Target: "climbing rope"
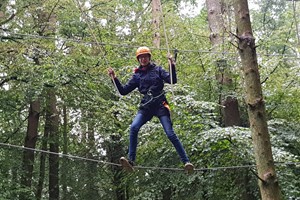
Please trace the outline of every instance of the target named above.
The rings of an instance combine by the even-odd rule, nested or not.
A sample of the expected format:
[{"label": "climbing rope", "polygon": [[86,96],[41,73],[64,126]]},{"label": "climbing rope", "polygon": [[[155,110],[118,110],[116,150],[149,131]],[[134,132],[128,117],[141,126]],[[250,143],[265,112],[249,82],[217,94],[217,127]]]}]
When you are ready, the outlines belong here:
[{"label": "climbing rope", "polygon": [[[92,35],[97,45],[97,46],[101,46],[97,39],[97,38],[94,33],[91,27],[88,19],[87,18],[85,13],[83,12],[82,7],[80,4],[79,0],[74,0],[75,6],[76,4],[79,9],[83,18],[86,22],[88,27],[89,28]],[[114,79],[111,74],[111,78],[115,88],[119,97],[121,97],[121,95],[117,87],[116,83]],[[109,67],[110,67],[109,63],[106,57],[105,58],[105,54],[101,48],[100,47],[100,51],[103,55],[103,57],[108,68]]]},{"label": "climbing rope", "polygon": [[168,62],[170,74],[171,91],[172,93],[173,100],[175,99],[173,87],[173,73],[171,60],[169,58],[170,54],[170,50],[168,40],[166,29],[164,17],[162,6],[161,4],[160,6],[160,10],[162,18],[162,21],[164,33],[166,45],[167,50]]}]

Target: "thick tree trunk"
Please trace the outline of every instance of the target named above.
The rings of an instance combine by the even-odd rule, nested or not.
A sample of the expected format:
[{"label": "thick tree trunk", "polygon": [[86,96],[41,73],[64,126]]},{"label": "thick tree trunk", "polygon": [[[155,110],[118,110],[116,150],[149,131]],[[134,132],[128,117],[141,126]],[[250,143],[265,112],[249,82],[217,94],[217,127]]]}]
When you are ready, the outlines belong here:
[{"label": "thick tree trunk", "polygon": [[262,200],[277,200],[281,199],[281,194],[275,170],[271,147],[270,138],[268,131],[265,106],[263,98],[260,77],[258,69],[255,41],[253,36],[247,0],[235,0],[234,4],[235,14],[235,18],[237,26],[238,47],[241,59],[245,82],[246,102],[248,106],[248,112],[254,147],[255,156],[257,167],[259,178],[260,176],[259,184]]},{"label": "thick tree trunk", "polygon": [[224,38],[225,26],[223,18],[224,6],[224,4],[222,0],[206,0],[206,4],[208,13],[208,19],[210,31],[210,39],[214,49],[216,48],[220,48],[221,46],[224,42]]},{"label": "thick tree trunk", "polygon": [[[45,178],[45,174],[46,158],[47,154],[42,152],[40,155],[40,165],[39,174],[38,183],[36,191],[36,199],[38,200],[42,199],[42,192],[44,184]],[[42,139],[42,150],[46,151],[49,149],[47,148],[49,133],[49,128],[48,124],[45,124],[44,133],[44,135]]]},{"label": "thick tree trunk", "polygon": [[50,151],[54,153],[55,154],[49,154],[49,199],[52,200],[58,200],[59,198],[59,165],[59,156],[57,155],[59,152],[59,139],[58,141],[59,134],[58,130],[59,124],[59,119],[58,112],[56,108],[56,104],[57,102],[54,88],[47,88],[47,92],[46,113],[46,126],[49,132],[49,139]]},{"label": "thick tree trunk", "polygon": [[[224,108],[220,108],[220,113],[223,118],[219,121],[226,127],[235,125],[240,126],[241,124],[238,102],[236,98],[232,96],[229,97],[227,93],[231,94],[230,90],[231,90],[233,84],[228,71],[230,71],[229,66],[224,58],[217,58],[216,63],[216,78],[219,84],[219,89],[220,93],[219,100],[219,104],[223,104]],[[213,51],[224,51],[223,49],[225,37],[226,24],[224,21],[224,17],[227,13],[226,12],[226,2],[223,0],[206,0],[206,4],[208,13],[208,19],[210,31],[210,40],[212,44]],[[225,88],[229,88],[227,92]]]},{"label": "thick tree trunk", "polygon": [[238,100],[234,97],[230,96],[228,96],[221,102],[224,107],[222,110],[223,116],[223,122],[225,127],[232,126],[237,126],[241,125],[241,122],[239,109]]},{"label": "thick tree trunk", "polygon": [[161,1],[159,0],[152,0],[152,21],[154,33],[153,41],[153,45],[157,48],[161,47],[160,46],[160,25],[161,7]]},{"label": "thick tree trunk", "polygon": [[[40,102],[39,100],[35,100],[30,104],[28,122],[27,131],[25,140],[24,145],[24,147],[33,148],[34,150],[36,146],[36,142],[38,134],[38,130],[40,111]],[[30,150],[24,150],[23,155],[23,170],[21,182],[22,185],[30,188],[32,184],[33,169],[34,159],[34,151]],[[20,198],[26,198],[24,197],[20,196],[22,197]]]}]

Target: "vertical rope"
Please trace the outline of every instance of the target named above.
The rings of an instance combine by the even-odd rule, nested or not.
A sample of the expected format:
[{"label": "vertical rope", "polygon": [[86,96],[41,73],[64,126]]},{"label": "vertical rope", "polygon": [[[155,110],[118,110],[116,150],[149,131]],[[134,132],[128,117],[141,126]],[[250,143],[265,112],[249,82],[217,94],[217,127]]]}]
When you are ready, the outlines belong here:
[{"label": "vertical rope", "polygon": [[167,51],[168,61],[170,74],[171,90],[173,99],[174,101],[174,97],[173,82],[173,73],[171,60],[169,58],[170,54],[170,50],[168,42],[168,38],[167,36],[165,24],[163,11],[162,9],[162,5],[160,6],[160,10],[162,17],[162,21],[164,33],[166,43]]},{"label": "vertical rope", "polygon": [[[93,37],[95,41],[97,46],[99,47],[101,46],[97,39],[97,38],[92,29],[90,25],[89,21],[86,16],[82,9],[81,5],[79,1],[80,0],[74,0],[75,3],[80,11],[83,18],[86,22],[88,27],[90,30]],[[103,57],[107,67],[110,67],[109,63],[105,55],[105,54],[101,48],[100,47],[100,51],[103,55],[101,56]],[[111,78],[112,80],[118,96],[121,97],[121,95],[118,89],[114,79],[111,74]]]}]

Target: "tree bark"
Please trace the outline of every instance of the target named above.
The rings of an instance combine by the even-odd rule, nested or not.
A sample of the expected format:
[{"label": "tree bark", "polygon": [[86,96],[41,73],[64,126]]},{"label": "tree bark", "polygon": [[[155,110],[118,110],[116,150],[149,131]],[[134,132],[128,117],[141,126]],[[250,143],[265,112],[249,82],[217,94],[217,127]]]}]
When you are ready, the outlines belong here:
[{"label": "tree bark", "polygon": [[232,126],[237,126],[241,125],[241,121],[239,109],[239,106],[237,98],[232,96],[227,96],[221,103],[224,107],[223,109],[222,107],[223,118],[223,122],[225,127]]},{"label": "tree bark", "polygon": [[58,141],[59,134],[58,130],[59,124],[59,119],[58,112],[56,108],[56,104],[57,102],[54,88],[48,88],[47,91],[46,113],[46,127],[48,128],[49,134],[49,140],[50,152],[52,152],[55,154],[49,154],[49,199],[52,200],[58,200],[59,198],[59,155],[58,157],[59,149],[59,139]]},{"label": "tree bark", "polygon": [[160,46],[160,25],[161,7],[161,1],[159,0],[152,0],[152,21],[154,34],[153,41],[153,45],[157,48],[161,47]]},{"label": "tree bark", "polygon": [[[235,125],[240,126],[241,122],[239,110],[239,105],[237,99],[231,95],[229,96],[233,83],[229,72],[229,66],[224,58],[217,58],[216,63],[216,78],[219,84],[219,104],[221,104],[225,107],[223,108],[220,107],[221,120],[219,121],[226,127]],[[225,51],[221,48],[225,45],[224,44],[226,25],[224,18],[226,14],[226,3],[222,0],[206,0],[206,4],[208,13],[208,19],[210,31],[210,40],[212,44],[213,51]],[[225,88],[229,88],[227,92]]]},{"label": "tree bark", "polygon": [[235,16],[237,27],[238,48],[241,59],[245,82],[246,102],[248,106],[248,112],[253,142],[258,175],[260,177],[259,184],[262,200],[277,200],[281,199],[281,194],[275,170],[271,147],[270,138],[268,130],[266,115],[265,103],[263,99],[260,77],[258,69],[257,57],[255,44],[255,40],[253,36],[247,0],[235,0],[234,4]]},{"label": "tree bark", "polygon": [[[40,100],[36,100],[31,103],[30,104],[28,122],[27,131],[24,143],[24,147],[32,148],[35,149],[38,134],[38,130],[40,111]],[[34,160],[35,156],[34,155],[34,151],[30,150],[24,150],[23,155],[23,163],[22,165],[24,170],[22,174],[21,183],[23,186],[28,187],[30,188],[32,184],[33,168]],[[26,198],[22,196],[21,196],[21,198]]]},{"label": "tree bark", "polygon": [[210,40],[213,46],[213,48],[219,48],[221,44],[225,43],[224,42],[224,34],[225,30],[224,25],[225,27],[224,21],[222,16],[223,16],[224,9],[224,4],[222,0],[206,0],[206,4],[208,13],[208,19],[210,31]]},{"label": "tree bark", "polygon": [[[38,183],[36,191],[36,199],[38,200],[42,199],[42,192],[44,184],[45,179],[45,175],[46,157],[46,153],[41,152],[40,157],[40,165],[39,174]],[[46,122],[44,129],[44,135],[42,139],[42,150],[46,151],[49,149],[47,148],[49,133],[49,127],[47,123]]]}]

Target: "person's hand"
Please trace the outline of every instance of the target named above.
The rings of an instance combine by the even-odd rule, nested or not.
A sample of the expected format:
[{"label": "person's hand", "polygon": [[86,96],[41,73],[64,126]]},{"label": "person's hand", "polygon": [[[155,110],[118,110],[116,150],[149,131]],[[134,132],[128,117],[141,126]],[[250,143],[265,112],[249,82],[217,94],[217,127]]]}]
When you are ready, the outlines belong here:
[{"label": "person's hand", "polygon": [[172,55],[171,55],[169,52],[167,56],[170,63],[170,64],[175,65],[176,64],[174,59]]},{"label": "person's hand", "polygon": [[108,75],[113,79],[116,77],[115,74],[114,70],[111,68],[109,68],[108,71]]}]

